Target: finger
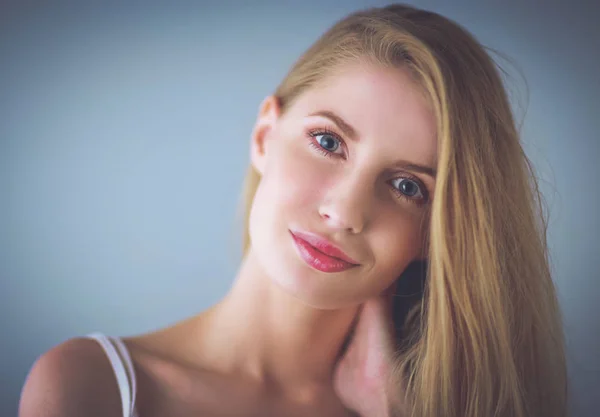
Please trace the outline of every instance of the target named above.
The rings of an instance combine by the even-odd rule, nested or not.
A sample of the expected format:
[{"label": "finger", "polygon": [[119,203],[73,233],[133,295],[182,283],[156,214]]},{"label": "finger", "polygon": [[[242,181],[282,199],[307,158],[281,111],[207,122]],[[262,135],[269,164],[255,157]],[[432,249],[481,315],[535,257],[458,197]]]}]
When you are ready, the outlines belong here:
[{"label": "finger", "polygon": [[368,334],[368,338],[370,342],[385,348],[387,350],[393,349],[394,329],[391,313],[386,301],[381,297],[377,297],[369,300],[364,304],[359,325],[363,325],[364,332]]},{"label": "finger", "polygon": [[387,376],[390,370],[394,347],[389,323],[386,314],[383,300],[380,298],[375,300],[370,300],[364,305],[362,321],[359,325],[363,326],[361,330],[360,337],[363,342],[359,349],[362,353],[364,360],[364,370],[366,378],[378,381]]},{"label": "finger", "polygon": [[382,296],[389,296],[393,295],[396,291],[398,286],[398,281],[396,280],[382,292]]},{"label": "finger", "polygon": [[383,299],[386,308],[387,308],[390,315],[392,314],[392,310],[394,299],[396,295],[397,288],[398,286],[398,282],[394,280],[394,283],[388,287],[382,292],[381,296]]}]

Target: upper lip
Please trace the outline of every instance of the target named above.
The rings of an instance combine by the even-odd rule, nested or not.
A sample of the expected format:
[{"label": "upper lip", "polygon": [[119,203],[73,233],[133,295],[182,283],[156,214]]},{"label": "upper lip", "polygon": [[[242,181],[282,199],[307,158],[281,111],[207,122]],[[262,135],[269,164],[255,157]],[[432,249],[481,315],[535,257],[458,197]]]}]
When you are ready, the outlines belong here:
[{"label": "upper lip", "polygon": [[319,251],[329,256],[340,259],[351,264],[359,265],[359,263],[348,255],[341,249],[323,237],[309,232],[297,231],[290,231],[293,235],[305,241],[309,244],[314,247]]}]

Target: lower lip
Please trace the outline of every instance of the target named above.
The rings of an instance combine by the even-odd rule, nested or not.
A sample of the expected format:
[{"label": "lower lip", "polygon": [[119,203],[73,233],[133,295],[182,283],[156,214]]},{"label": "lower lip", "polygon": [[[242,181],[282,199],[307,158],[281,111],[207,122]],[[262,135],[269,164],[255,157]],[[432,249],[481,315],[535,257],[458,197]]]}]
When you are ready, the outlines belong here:
[{"label": "lower lip", "polygon": [[334,257],[329,256],[319,251],[307,242],[292,234],[295,243],[301,257],[308,265],[321,272],[332,273],[344,271],[357,266],[356,265]]}]

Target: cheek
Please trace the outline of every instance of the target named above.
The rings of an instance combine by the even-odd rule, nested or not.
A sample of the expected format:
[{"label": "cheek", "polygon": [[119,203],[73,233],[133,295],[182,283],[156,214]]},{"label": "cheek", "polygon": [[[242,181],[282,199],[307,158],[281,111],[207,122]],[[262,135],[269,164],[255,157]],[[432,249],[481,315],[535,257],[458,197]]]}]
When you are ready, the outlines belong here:
[{"label": "cheek", "polygon": [[323,167],[315,156],[309,154],[310,149],[304,149],[300,146],[289,146],[285,149],[281,149],[274,157],[268,171],[263,179],[272,203],[277,205],[279,210],[302,211],[306,213],[316,209],[316,205],[327,186],[327,181],[324,182]]},{"label": "cheek", "polygon": [[384,213],[379,217],[382,221],[378,223],[372,234],[372,246],[375,257],[378,272],[385,276],[392,278],[398,277],[409,264],[421,256],[423,245],[423,237],[422,228],[423,216],[417,216],[413,213],[396,211],[395,213]]}]

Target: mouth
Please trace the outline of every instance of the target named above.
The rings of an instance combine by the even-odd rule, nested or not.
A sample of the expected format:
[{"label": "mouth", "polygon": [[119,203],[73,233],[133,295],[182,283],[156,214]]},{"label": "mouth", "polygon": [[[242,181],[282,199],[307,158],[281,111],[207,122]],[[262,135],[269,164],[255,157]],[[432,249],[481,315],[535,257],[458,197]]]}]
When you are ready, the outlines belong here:
[{"label": "mouth", "polygon": [[309,233],[301,232],[293,232],[289,231],[295,243],[296,248],[301,258],[311,267],[322,272],[331,273],[344,271],[361,265],[346,254],[339,248],[320,236]]}]

